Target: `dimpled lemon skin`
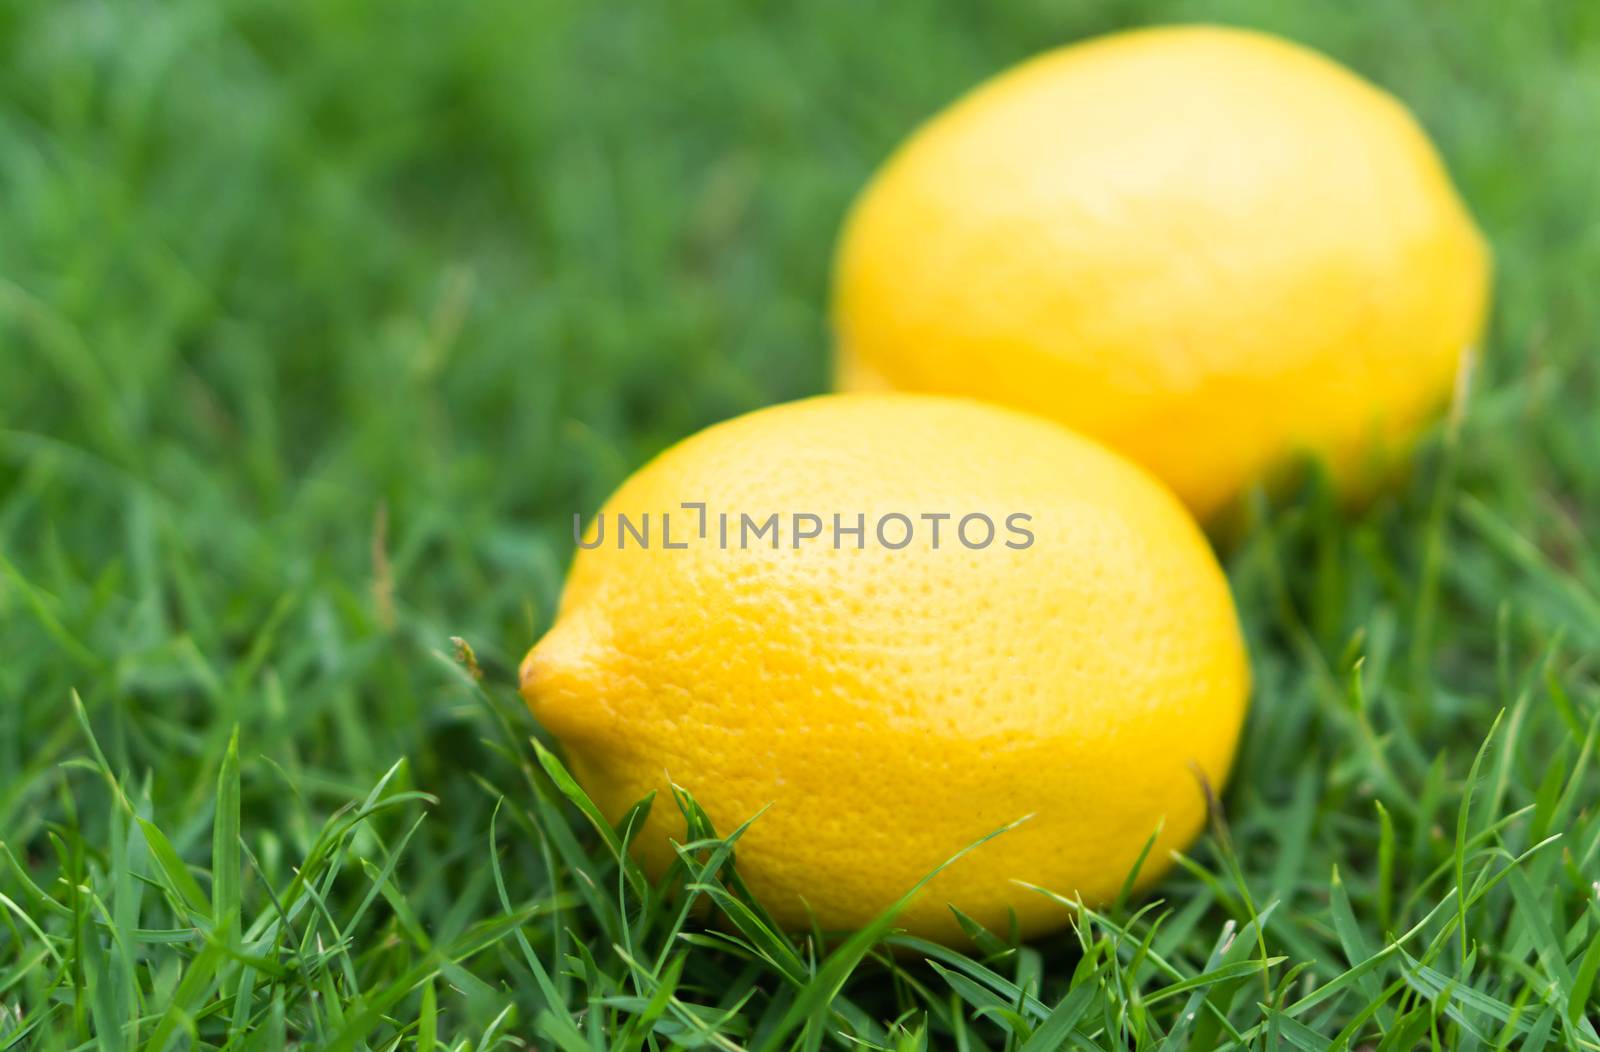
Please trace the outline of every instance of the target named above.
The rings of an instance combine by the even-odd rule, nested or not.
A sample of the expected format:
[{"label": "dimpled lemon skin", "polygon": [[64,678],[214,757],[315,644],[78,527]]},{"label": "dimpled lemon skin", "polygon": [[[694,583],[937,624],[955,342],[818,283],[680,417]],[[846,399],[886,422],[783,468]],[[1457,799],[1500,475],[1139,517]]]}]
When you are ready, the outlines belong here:
[{"label": "dimpled lemon skin", "polygon": [[1125,33],[1044,54],[978,88],[910,138],[866,189],[848,220],[836,262],[834,311],[841,390],[900,389],[974,396],[1047,415],[1131,457],[1165,480],[1202,519],[1214,515],[1250,485],[1306,454],[1321,459],[1349,495],[1369,491],[1449,393],[1462,353],[1479,337],[1489,286],[1489,253],[1423,131],[1398,101],[1309,49],[1261,34],[1210,27],[1176,27]]},{"label": "dimpled lemon skin", "polygon": [[[1230,593],[1211,551],[1177,499],[1133,464],[1046,420],[973,401],[901,394],[820,397],[754,412],[689,437],[631,476],[605,506],[602,546],[577,552],[553,627],[521,664],[522,691],[538,720],[560,740],[575,776],[613,822],[651,789],[660,793],[635,848],[650,871],[661,872],[686,834],[668,787],[686,787],[724,834],[766,809],[737,843],[738,868],[754,893],[783,925],[847,931],[866,924],[944,860],[1010,821],[1034,817],[956,862],[909,904],[898,923],[934,939],[959,937],[946,902],[1003,931],[1013,909],[1025,934],[1065,924],[1067,912],[1017,880],[1095,901],[1114,895],[1152,832],[1162,830],[1141,876],[1148,882],[1204,824],[1202,776],[1219,790],[1227,775],[1245,709],[1247,665]],[[781,547],[717,545],[717,512],[782,515]],[[967,549],[955,535],[957,517],[985,512],[998,527],[989,547]],[[914,519],[913,544],[894,551],[877,543],[875,523],[894,511]],[[615,547],[615,516],[649,514],[653,547]],[[688,500],[708,504],[708,541],[696,540],[698,512],[674,512],[671,550],[662,548],[658,516]],[[821,515],[826,532],[794,549],[788,517],[795,511]],[[832,514],[847,528],[866,515],[866,548],[847,533],[833,549]],[[952,513],[933,551],[924,513]],[[1011,513],[1026,513],[1032,544],[1004,527]],[[981,544],[986,533],[974,519],[967,539]]]}]

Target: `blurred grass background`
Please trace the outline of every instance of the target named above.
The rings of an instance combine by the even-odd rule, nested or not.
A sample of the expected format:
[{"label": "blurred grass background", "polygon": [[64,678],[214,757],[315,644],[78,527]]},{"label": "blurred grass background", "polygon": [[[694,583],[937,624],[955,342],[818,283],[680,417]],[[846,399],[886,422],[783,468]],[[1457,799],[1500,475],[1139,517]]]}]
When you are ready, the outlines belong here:
[{"label": "blurred grass background", "polygon": [[[1432,433],[1411,479],[1355,517],[1339,515],[1316,487],[1258,515],[1227,559],[1255,650],[1258,702],[1228,805],[1243,880],[1256,902],[1283,902],[1272,950],[1329,973],[1328,866],[1339,863],[1371,945],[1449,890],[1424,878],[1469,833],[1545,799],[1572,823],[1564,861],[1539,874],[1572,957],[1565,994],[1600,916],[1580,893],[1599,873],[1589,731],[1600,702],[1600,190],[1600,5],[1582,2],[1277,4],[1268,0],[777,5],[512,2],[177,0],[161,4],[15,0],[0,7],[0,835],[21,869],[1,867],[0,1008],[47,1023],[21,1039],[66,1048],[94,1031],[83,999],[82,927],[28,928],[62,922],[16,876],[64,903],[56,877],[115,883],[113,795],[76,762],[91,754],[72,691],[130,798],[203,870],[228,735],[240,727],[243,841],[255,855],[245,911],[264,910],[328,815],[405,757],[397,782],[438,798],[384,899],[347,937],[361,964],[322,993],[333,1002],[397,979],[417,929],[441,939],[501,911],[485,863],[493,781],[515,800],[519,760],[489,744],[497,717],[532,731],[505,685],[515,661],[548,622],[571,546],[570,527],[648,455],[710,422],[825,389],[829,253],[844,210],[869,173],[914,126],[981,79],[1036,51],[1099,32],[1165,21],[1230,21],[1279,32],[1324,50],[1402,97],[1434,136],[1497,254],[1495,321],[1462,427]],[[1561,984],[1507,904],[1484,900],[1480,951],[1449,954],[1442,969],[1538,1016],[1537,978]],[[527,1029],[540,1001],[517,966],[490,955],[468,965],[486,986],[441,1009],[457,1035],[483,1034],[509,994]],[[1163,886],[1174,901],[1202,904],[1169,954],[1202,965],[1218,923],[1243,903],[1183,872]],[[1490,805],[1457,830],[1468,765],[1501,706],[1516,712]],[[159,1009],[190,950],[156,942],[124,977]],[[519,901],[564,884],[527,835],[504,848]],[[900,1012],[903,983],[886,961],[860,977],[883,1024]],[[475,646],[494,701],[476,698],[446,656],[453,635]],[[289,1033],[337,1032],[285,984]],[[1399,824],[1383,871],[1375,795]],[[1524,821],[1489,838],[1507,851],[1534,843]],[[332,914],[368,889],[329,877]],[[710,952],[688,974],[731,984]],[[1346,1005],[1324,1020],[1332,1034],[1360,1009]],[[1195,863],[1227,869],[1209,841]],[[52,970],[43,943],[78,963]]]}]

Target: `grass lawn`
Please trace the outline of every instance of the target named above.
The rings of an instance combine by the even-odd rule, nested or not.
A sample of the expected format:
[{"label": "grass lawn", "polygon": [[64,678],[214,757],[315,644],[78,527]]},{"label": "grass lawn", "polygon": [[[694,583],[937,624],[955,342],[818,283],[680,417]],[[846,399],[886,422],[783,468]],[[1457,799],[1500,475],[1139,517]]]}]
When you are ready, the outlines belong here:
[{"label": "grass lawn", "polygon": [[[0,1049],[323,1048],[1323,1049],[1600,1049],[1600,60],[1600,6],[1590,3],[1061,2],[939,4],[349,0],[9,0],[0,24]],[[655,888],[626,871],[530,741],[540,733],[512,689],[516,660],[548,623],[572,544],[569,528],[648,455],[707,423],[825,388],[827,269],[840,214],[870,171],[914,124],[984,76],[1049,45],[1128,25],[1197,18],[1259,25],[1321,47],[1407,99],[1434,135],[1497,251],[1496,317],[1468,399],[1426,437],[1410,478],[1359,513],[1340,512],[1315,482],[1271,507],[1261,500],[1225,558],[1253,650],[1256,698],[1221,821],[1149,896],[1079,916],[1063,935],[1018,947],[997,931],[945,950],[877,929],[834,946],[774,934],[755,912],[711,918],[737,880],[713,858]],[[452,636],[471,645],[482,680],[457,659]]]}]

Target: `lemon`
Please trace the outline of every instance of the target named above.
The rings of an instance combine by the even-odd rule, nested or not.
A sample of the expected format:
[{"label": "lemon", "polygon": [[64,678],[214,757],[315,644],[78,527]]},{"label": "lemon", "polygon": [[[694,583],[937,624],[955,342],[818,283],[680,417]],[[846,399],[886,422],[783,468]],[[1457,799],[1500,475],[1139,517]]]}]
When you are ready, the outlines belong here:
[{"label": "lemon", "polygon": [[1001,930],[1014,912],[1025,934],[1065,923],[1067,912],[1020,881],[1096,901],[1115,894],[1149,837],[1160,831],[1141,878],[1151,880],[1204,823],[1202,777],[1219,789],[1227,775],[1245,709],[1247,663],[1227,583],[1191,516],[1166,489],[1127,461],[1043,418],[967,400],[904,394],[827,396],[758,411],[707,429],[668,450],[624,482],[591,524],[571,569],[554,625],[521,664],[521,689],[538,720],[562,741],[573,774],[614,822],[652,789],[661,792],[635,847],[653,872],[669,864],[685,825],[666,790],[675,783],[691,792],[723,834],[759,814],[736,847],[740,874],[782,924],[840,930],[863,926],[947,858],[1002,825],[1033,816],[945,869],[908,907],[898,923],[932,938],[958,934],[947,903]]},{"label": "lemon", "polygon": [[1423,131],[1397,100],[1311,50],[1259,33],[1208,27],[1171,27],[1116,35],[1044,54],[987,83],[934,119],[902,146],[865,190],[848,219],[836,260],[834,313],[841,389],[887,388],[968,395],[1047,415],[1128,455],[1166,481],[1202,517],[1210,516],[1255,482],[1307,454],[1325,461],[1337,483],[1353,494],[1369,489],[1447,396],[1463,353],[1479,336],[1490,282],[1487,249]]}]

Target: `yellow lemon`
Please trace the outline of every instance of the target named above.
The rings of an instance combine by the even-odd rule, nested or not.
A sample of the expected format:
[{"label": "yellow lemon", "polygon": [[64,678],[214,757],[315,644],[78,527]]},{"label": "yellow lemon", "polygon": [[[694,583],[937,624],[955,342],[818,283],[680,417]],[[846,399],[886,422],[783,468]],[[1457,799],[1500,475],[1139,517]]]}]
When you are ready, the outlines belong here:
[{"label": "yellow lemon", "polygon": [[1176,27],[1125,33],[1047,53],[985,84],[924,127],[898,151],[860,197],[847,223],[835,266],[839,385],[848,390],[887,388],[968,395],[1047,415],[1120,451],[1161,477],[1203,518],[1292,458],[1319,456],[1345,488],[1358,493],[1446,398],[1461,356],[1480,332],[1490,282],[1487,249],[1420,126],[1394,98],[1307,48],[1253,32],[1207,27]]},{"label": "yellow lemon", "polygon": [[562,742],[574,775],[613,821],[651,790],[662,791],[636,846],[647,867],[659,872],[674,856],[668,838],[684,839],[684,821],[665,791],[674,783],[690,791],[724,834],[763,811],[737,844],[738,867],[752,890],[784,925],[848,929],[866,924],[944,860],[1004,824],[1034,816],[945,869],[900,915],[909,930],[944,939],[958,932],[946,903],[1003,930],[1012,911],[1029,934],[1066,922],[1066,911],[1019,881],[1096,901],[1115,894],[1149,837],[1160,831],[1141,877],[1151,880],[1204,823],[1202,777],[1218,788],[1226,778],[1245,708],[1247,663],[1227,583],[1191,516],[1168,491],[1131,463],[1045,419],[968,400],[901,394],[828,396],[761,410],[705,430],[668,450],[624,482],[591,524],[571,569],[554,626],[522,662],[521,689],[537,718]]}]

